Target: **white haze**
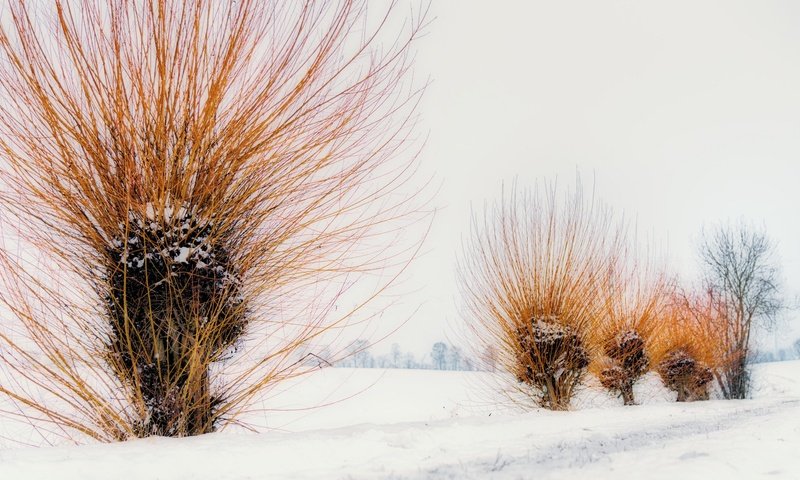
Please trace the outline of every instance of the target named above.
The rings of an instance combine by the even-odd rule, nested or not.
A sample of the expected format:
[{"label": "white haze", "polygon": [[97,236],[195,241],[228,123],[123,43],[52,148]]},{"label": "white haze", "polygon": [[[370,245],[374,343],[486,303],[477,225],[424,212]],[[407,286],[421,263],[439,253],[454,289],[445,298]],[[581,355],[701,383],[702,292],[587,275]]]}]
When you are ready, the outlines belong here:
[{"label": "white haze", "polygon": [[[490,3],[478,1],[436,2],[432,8],[435,19],[417,50],[416,75],[429,75],[432,82],[421,107],[421,129],[430,135],[421,159],[425,171],[442,183],[435,205],[439,210],[423,256],[411,267],[407,294],[401,302],[410,313],[420,303],[422,307],[404,327],[376,349],[387,349],[392,341],[423,355],[432,343],[446,336],[455,342],[464,329],[458,316],[454,264],[462,237],[468,232],[470,211],[496,195],[502,182],[517,180],[521,186],[549,178],[569,185],[579,171],[585,184],[594,184],[599,196],[637,225],[640,235],[669,250],[670,268],[690,279],[695,273],[695,249],[702,226],[742,219],[764,228],[777,246],[788,301],[794,300],[800,288],[800,187],[800,29],[800,4],[790,1],[733,2],[718,0],[661,2],[655,1],[593,1],[549,2],[539,0]],[[760,335],[764,348],[787,345],[800,335],[796,312],[790,311],[777,332]]]}]

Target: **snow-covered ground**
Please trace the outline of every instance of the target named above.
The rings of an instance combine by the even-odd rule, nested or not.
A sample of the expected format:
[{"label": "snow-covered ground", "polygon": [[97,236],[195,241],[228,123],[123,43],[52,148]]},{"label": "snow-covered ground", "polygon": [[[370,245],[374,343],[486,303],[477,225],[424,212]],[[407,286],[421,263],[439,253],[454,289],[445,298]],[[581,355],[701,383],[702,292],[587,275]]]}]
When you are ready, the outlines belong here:
[{"label": "snow-covered ground", "polygon": [[[754,372],[754,399],[739,401],[716,400],[684,404],[674,403],[655,378],[649,378],[636,392],[642,404],[628,408],[590,385],[579,394],[573,412],[519,411],[501,403],[491,389],[496,377],[490,373],[393,370],[324,369],[265,400],[270,410],[252,414],[249,420],[261,426],[261,434],[225,431],[205,436],[181,439],[151,438],[118,444],[50,447],[7,447],[0,450],[0,479],[286,479],[514,479],[587,478],[591,479],[800,478],[800,361],[757,365]],[[318,409],[307,407],[331,403]]]}]

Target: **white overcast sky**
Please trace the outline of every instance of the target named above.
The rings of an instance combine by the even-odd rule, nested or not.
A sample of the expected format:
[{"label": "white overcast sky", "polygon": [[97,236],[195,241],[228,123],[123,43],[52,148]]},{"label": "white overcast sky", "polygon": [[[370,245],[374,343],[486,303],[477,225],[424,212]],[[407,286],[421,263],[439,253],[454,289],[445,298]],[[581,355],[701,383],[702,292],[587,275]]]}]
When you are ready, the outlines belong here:
[{"label": "white overcast sky", "polygon": [[[800,294],[800,1],[545,1],[436,1],[428,35],[417,46],[416,74],[432,78],[421,109],[421,129],[430,135],[421,161],[442,185],[435,203],[440,209],[424,253],[411,268],[412,283],[424,286],[402,301],[409,307],[422,302],[419,312],[388,340],[422,354],[441,337],[456,340],[460,330],[454,264],[462,236],[468,232],[470,209],[495,196],[502,181],[528,185],[539,179],[559,179],[559,183],[572,183],[578,170],[586,184],[594,181],[598,196],[638,225],[639,230],[667,246],[673,269],[691,276],[695,263],[694,251],[702,226],[740,218],[764,227],[776,245],[789,300]],[[765,336],[766,346],[787,345],[800,334],[795,311],[778,334]]]}]

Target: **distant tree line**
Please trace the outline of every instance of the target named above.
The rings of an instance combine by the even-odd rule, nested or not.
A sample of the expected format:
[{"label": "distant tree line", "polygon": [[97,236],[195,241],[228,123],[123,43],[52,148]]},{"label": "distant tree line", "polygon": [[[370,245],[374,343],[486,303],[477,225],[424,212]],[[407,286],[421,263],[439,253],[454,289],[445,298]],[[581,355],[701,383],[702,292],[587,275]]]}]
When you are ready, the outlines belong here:
[{"label": "distant tree line", "polygon": [[440,341],[433,344],[429,353],[417,358],[412,352],[404,351],[398,343],[393,343],[388,353],[380,355],[373,355],[369,348],[368,340],[359,339],[351,345],[349,355],[338,361],[328,364],[326,359],[310,355],[305,361],[319,363],[321,367],[328,366],[347,368],[387,368],[467,371],[492,370],[492,362],[486,360],[492,358],[491,352],[487,354],[482,355],[477,359],[464,352],[460,347]]},{"label": "distant tree line", "polygon": [[793,343],[792,347],[778,349],[774,351],[763,350],[755,352],[751,363],[759,363],[776,362],[796,360],[800,359],[800,337]]},{"label": "distant tree line", "polygon": [[[364,339],[359,339],[352,343],[345,358],[334,360],[329,350],[324,348],[317,351],[313,349],[302,352],[298,361],[308,366],[323,368],[327,367],[344,368],[380,368],[467,371],[487,371],[494,372],[498,370],[498,351],[494,348],[488,348],[476,358],[466,353],[459,347],[440,341],[433,344],[430,352],[418,359],[412,352],[404,351],[398,343],[393,343],[388,354],[374,355],[370,350],[370,342]],[[761,350],[755,351],[750,363],[759,363],[796,360],[800,358],[800,338],[798,338],[790,348],[782,348],[775,351]]]}]

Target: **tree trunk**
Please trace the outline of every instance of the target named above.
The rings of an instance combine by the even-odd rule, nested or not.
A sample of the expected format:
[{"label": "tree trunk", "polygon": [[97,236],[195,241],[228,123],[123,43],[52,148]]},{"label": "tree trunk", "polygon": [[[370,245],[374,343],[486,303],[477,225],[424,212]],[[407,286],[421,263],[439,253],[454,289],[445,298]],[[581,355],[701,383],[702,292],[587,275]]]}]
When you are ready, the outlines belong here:
[{"label": "tree trunk", "polygon": [[620,389],[621,394],[623,399],[624,405],[635,405],[635,402],[633,390],[633,384],[627,384],[622,385]]},{"label": "tree trunk", "polygon": [[687,387],[683,385],[681,385],[677,390],[677,402],[684,402],[688,401],[689,396]]},{"label": "tree trunk", "polygon": [[749,374],[747,370],[745,359],[737,359],[732,369],[728,373],[728,396],[725,398],[732,399],[745,399],[747,396],[749,388]]}]

